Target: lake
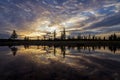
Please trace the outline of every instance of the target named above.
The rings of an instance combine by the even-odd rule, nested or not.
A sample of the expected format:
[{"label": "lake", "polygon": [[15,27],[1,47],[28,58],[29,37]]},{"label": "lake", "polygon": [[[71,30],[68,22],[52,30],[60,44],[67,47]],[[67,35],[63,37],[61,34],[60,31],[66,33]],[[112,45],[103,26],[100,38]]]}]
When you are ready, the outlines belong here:
[{"label": "lake", "polygon": [[49,46],[31,45],[23,45],[19,46],[0,46],[0,80],[120,80],[120,47],[112,46]]}]

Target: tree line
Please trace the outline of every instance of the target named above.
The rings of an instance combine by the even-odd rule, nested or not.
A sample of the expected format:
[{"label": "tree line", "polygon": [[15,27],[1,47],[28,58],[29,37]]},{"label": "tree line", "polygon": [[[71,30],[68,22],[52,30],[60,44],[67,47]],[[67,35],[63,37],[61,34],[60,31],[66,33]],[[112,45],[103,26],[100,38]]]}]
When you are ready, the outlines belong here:
[{"label": "tree line", "polygon": [[[62,33],[61,31],[61,37],[59,38],[56,37],[56,33],[57,34],[54,30],[53,37],[50,37],[46,38],[45,35],[43,39],[39,39],[39,38],[35,40],[72,40],[70,41],[75,40],[77,41],[78,40],[82,40],[93,41],[91,40],[96,41],[108,41],[106,40],[113,41],[120,41],[120,36],[116,35],[115,33],[110,35],[111,36],[100,38],[102,37],[98,37],[94,35],[83,36],[79,35],[75,37],[73,36],[74,37],[68,36],[66,36],[65,29],[64,29]],[[14,29],[13,32],[10,37],[9,39],[12,40],[16,40],[18,37],[18,35]],[[25,36],[24,39],[25,40],[30,40],[30,38]]]}]

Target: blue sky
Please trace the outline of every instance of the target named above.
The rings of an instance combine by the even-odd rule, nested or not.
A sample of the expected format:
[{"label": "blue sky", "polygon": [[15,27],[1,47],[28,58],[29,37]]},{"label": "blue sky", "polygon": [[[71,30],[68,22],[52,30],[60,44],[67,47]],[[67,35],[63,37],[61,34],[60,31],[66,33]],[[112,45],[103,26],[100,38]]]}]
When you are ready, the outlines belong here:
[{"label": "blue sky", "polygon": [[[113,32],[117,32],[120,31],[120,0],[0,0],[0,37],[8,37],[8,33],[9,34],[15,29],[18,33],[18,34],[26,36],[37,36],[42,35],[47,32],[51,32],[55,30],[60,31],[64,26],[67,30],[71,30],[70,34],[74,33],[85,33],[97,34]],[[77,32],[76,32],[73,30],[77,30]]]}]

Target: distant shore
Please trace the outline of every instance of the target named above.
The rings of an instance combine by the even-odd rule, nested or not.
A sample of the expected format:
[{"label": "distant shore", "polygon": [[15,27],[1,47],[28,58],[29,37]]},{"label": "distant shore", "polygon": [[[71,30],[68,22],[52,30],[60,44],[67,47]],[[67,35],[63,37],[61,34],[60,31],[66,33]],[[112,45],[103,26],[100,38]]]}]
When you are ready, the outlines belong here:
[{"label": "distant shore", "polygon": [[91,45],[96,46],[112,46],[112,45],[116,46],[120,46],[120,41],[109,41],[107,40],[103,41],[99,41],[93,40],[95,41],[91,40],[78,40],[80,41],[76,40],[9,40],[5,39],[3,40],[4,39],[0,40],[0,46],[15,45],[50,45],[63,46],[61,45],[65,46],[68,45],[66,46],[72,45],[77,46],[81,45],[82,46],[93,46]]}]

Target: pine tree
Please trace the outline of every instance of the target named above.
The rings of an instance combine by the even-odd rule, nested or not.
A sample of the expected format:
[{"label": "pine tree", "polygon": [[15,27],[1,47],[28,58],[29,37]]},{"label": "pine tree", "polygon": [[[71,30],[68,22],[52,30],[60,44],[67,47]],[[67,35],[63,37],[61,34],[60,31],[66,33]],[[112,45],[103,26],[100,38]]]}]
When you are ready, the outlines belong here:
[{"label": "pine tree", "polygon": [[15,30],[13,30],[13,32],[10,38],[11,39],[15,40],[18,36]]}]

